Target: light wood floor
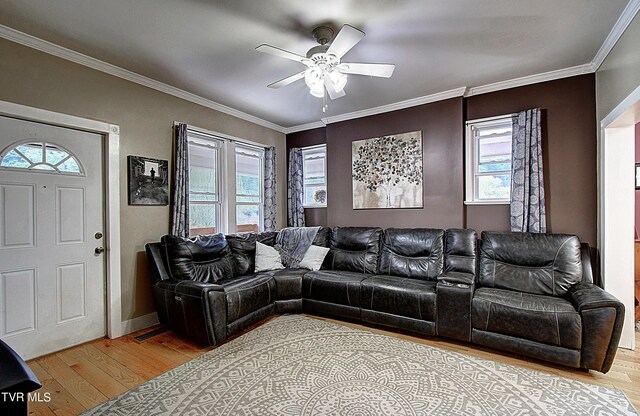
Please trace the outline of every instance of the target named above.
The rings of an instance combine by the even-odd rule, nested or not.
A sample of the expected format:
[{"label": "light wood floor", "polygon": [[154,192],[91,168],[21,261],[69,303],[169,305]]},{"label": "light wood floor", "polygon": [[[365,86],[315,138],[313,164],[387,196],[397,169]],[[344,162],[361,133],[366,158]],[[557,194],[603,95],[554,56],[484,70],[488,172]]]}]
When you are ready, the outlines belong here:
[{"label": "light wood floor", "polygon": [[[143,341],[135,341],[135,336],[152,331],[154,327],[113,340],[101,339],[29,361],[28,364],[43,384],[40,394],[50,393],[50,402],[29,402],[29,413],[35,415],[76,415],[198,356],[213,348],[198,346],[169,332],[164,333]],[[634,351],[619,349],[612,368],[607,374],[575,370],[471,345],[438,338],[425,338],[405,333],[327,318],[318,318],[449,350],[499,361],[586,382],[620,389],[625,392],[635,407],[640,410],[640,350]],[[640,332],[636,332],[636,342],[640,347]]]}]

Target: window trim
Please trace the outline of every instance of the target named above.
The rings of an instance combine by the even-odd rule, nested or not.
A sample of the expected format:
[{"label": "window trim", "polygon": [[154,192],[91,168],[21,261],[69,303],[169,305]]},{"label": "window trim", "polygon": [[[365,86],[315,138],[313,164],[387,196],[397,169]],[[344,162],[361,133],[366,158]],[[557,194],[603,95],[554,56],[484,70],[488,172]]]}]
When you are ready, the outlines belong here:
[{"label": "window trim", "polygon": [[[323,186],[327,189],[327,159],[326,144],[321,144],[319,145],[309,146],[301,148],[303,161],[303,195],[306,195],[305,183],[306,175],[304,167],[306,154],[324,153],[324,178],[323,183],[313,184]],[[303,200],[303,208],[327,208],[327,201],[323,204],[319,203],[315,204],[304,204]]]},{"label": "window trim", "polygon": [[[487,176],[477,171],[478,163],[478,148],[477,139],[474,133],[474,129],[478,126],[484,127],[501,124],[508,120],[512,119],[516,114],[503,115],[479,119],[470,120],[465,123],[465,196],[464,205],[510,205],[510,198],[480,199],[476,197],[477,193],[476,178],[479,176]],[[507,171],[500,171],[499,173]],[[492,174],[497,172],[491,172]]]},{"label": "window trim", "polygon": [[[187,124],[187,135],[189,144],[194,143],[198,145],[205,146],[215,143],[214,147],[218,148],[219,173],[218,178],[218,200],[216,213],[217,217],[216,224],[216,233],[231,234],[237,232],[236,205],[254,205],[259,204],[260,214],[260,231],[264,231],[264,156],[267,145],[200,128]],[[236,182],[235,178],[236,172],[236,147],[245,148],[251,151],[259,153],[260,165],[260,203],[237,203]],[[174,126],[181,123],[174,122]]]}]

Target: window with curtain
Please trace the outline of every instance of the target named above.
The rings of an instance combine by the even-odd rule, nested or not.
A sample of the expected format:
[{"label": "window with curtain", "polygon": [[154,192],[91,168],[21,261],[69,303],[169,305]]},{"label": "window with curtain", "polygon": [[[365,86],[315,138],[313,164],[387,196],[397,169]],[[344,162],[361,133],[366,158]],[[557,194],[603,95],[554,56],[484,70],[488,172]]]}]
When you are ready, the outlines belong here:
[{"label": "window with curtain", "polygon": [[303,162],[303,173],[304,207],[323,207],[327,205],[327,191],[326,168],[326,145],[317,146],[302,148]]},{"label": "window with curtain", "polygon": [[264,148],[187,129],[189,172],[189,235],[219,233],[256,232],[264,230],[263,218],[264,204]]},{"label": "window with curtain", "polygon": [[507,115],[489,119],[477,120],[467,122],[466,135],[466,180],[465,203],[489,204],[494,203],[509,203],[510,199],[511,171],[512,145],[512,115]]},{"label": "window with curtain", "polygon": [[263,201],[264,150],[256,147],[236,144],[235,149],[236,185],[236,193],[235,197],[236,211],[236,232],[257,232],[263,229],[262,219]]}]

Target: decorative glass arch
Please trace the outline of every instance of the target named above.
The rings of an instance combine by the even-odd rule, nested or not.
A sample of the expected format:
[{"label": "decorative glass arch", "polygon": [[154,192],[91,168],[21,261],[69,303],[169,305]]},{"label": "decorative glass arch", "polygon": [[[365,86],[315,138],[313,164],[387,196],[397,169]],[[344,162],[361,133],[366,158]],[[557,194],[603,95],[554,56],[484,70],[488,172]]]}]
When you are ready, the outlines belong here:
[{"label": "decorative glass arch", "polygon": [[80,162],[71,152],[59,145],[52,143],[41,141],[34,141],[30,140],[15,143],[6,148],[0,156],[0,167],[14,169],[20,169],[53,173],[83,175],[84,171]]}]

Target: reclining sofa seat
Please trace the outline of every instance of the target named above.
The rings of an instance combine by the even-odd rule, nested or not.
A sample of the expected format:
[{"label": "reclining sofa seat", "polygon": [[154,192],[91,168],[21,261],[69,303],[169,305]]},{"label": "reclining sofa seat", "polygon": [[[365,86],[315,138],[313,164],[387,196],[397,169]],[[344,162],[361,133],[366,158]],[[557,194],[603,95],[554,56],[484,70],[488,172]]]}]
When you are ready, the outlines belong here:
[{"label": "reclining sofa seat", "polygon": [[390,228],[383,231],[377,271],[374,275],[363,280],[361,284],[361,319],[365,321],[410,330],[428,335],[435,335],[436,309],[436,291],[437,277],[442,273],[444,262],[444,248],[443,244],[444,230],[432,229],[404,229]]},{"label": "reclining sofa seat", "polygon": [[590,281],[592,274],[583,272],[581,244],[575,235],[483,232],[480,243],[478,280],[472,303],[472,342],[569,366],[595,369],[604,372],[609,370],[618,344],[624,312],[623,305]]},{"label": "reclining sofa seat", "polygon": [[331,233],[329,251],[323,263],[321,270],[304,273],[302,280],[302,295],[303,309],[310,312],[327,313],[360,320],[361,315],[360,300],[360,290],[362,281],[371,275],[376,274],[382,228],[354,227],[334,227]]}]

